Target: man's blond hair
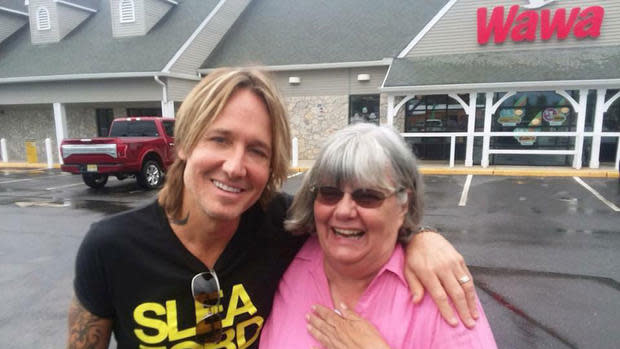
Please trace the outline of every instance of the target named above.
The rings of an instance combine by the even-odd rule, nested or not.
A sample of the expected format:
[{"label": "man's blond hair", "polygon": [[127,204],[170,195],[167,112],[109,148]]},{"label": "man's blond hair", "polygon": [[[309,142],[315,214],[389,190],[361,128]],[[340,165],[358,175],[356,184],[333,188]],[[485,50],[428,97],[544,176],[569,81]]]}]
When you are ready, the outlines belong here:
[{"label": "man's blond hair", "polygon": [[[174,133],[176,151],[182,151],[189,156],[196,146],[207,128],[212,124],[228,102],[233,93],[241,89],[246,89],[254,93],[265,103],[270,119],[272,139],[272,149],[269,180],[259,200],[263,205],[270,201],[286,178],[291,154],[290,131],[285,108],[275,85],[265,72],[255,69],[244,69],[222,68],[214,71],[208,75],[195,86],[183,102],[176,116]],[[183,175],[187,161],[180,159],[178,155],[166,174],[166,181],[159,195],[159,201],[167,214],[174,219],[182,219],[182,213],[184,186]]]}]

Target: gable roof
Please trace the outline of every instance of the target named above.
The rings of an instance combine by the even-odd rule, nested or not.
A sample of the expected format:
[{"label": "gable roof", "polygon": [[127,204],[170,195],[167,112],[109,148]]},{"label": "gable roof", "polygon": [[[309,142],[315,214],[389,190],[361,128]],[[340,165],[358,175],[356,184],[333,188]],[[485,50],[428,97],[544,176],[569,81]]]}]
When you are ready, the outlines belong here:
[{"label": "gable roof", "polygon": [[206,59],[201,68],[206,69],[223,66],[266,65],[286,65],[365,61],[377,61],[390,57],[395,57],[435,15],[449,0],[402,1],[350,0],[262,0],[252,2],[226,35],[211,55]]},{"label": "gable roof", "polygon": [[586,50],[578,48],[556,49],[543,49],[534,51],[494,52],[467,54],[428,56],[413,58],[395,59],[390,67],[383,86],[384,90],[396,89],[400,87],[406,87],[417,91],[439,88],[459,87],[473,89],[485,86],[514,85],[512,86],[535,87],[539,82],[552,85],[553,83],[566,84],[598,80],[599,86],[602,80],[620,86],[620,46],[604,46],[602,47],[591,47]]},{"label": "gable roof", "polygon": [[109,1],[91,0],[54,0],[55,2],[71,4],[87,8],[93,9],[97,9],[101,6],[109,6]]},{"label": "gable roof", "polygon": [[0,44],[0,78],[40,77],[70,74],[89,74],[154,72],[161,71],[192,33],[217,5],[218,0],[178,0],[179,5],[175,6],[144,36],[121,38],[113,38],[109,2],[103,1],[97,13],[92,15],[58,43],[39,45],[32,45],[30,41],[30,32],[23,29],[4,42]]},{"label": "gable roof", "polygon": [[0,0],[0,9],[2,8],[23,13],[28,13],[28,9],[25,5],[23,0]]}]

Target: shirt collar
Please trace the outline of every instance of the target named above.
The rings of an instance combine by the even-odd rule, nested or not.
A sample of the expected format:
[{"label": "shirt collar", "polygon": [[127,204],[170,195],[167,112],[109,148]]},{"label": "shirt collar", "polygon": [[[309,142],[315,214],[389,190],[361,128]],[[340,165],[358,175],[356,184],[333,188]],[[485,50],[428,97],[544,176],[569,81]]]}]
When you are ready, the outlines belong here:
[{"label": "shirt collar", "polygon": [[[409,287],[404,274],[405,262],[405,255],[404,250],[400,243],[397,243],[393,253],[387,262],[379,271],[369,286],[370,287],[379,277],[385,273],[391,273],[397,276],[400,281],[407,287]],[[306,261],[312,264],[312,269],[317,271],[317,268],[323,268],[323,261],[321,248],[316,235],[309,238],[305,246],[301,249],[296,258]],[[316,256],[320,256],[320,258],[316,258]]]}]

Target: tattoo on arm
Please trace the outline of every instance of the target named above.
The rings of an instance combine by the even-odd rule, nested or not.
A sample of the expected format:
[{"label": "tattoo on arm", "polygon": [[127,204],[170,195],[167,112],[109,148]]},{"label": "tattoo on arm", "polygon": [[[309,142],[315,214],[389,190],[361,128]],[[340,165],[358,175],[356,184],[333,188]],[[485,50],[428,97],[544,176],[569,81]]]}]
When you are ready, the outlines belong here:
[{"label": "tattoo on arm", "polygon": [[112,320],[94,315],[84,308],[76,298],[74,297],[70,306],[68,318],[69,326],[69,333],[67,349],[103,349],[108,348],[112,326]]}]

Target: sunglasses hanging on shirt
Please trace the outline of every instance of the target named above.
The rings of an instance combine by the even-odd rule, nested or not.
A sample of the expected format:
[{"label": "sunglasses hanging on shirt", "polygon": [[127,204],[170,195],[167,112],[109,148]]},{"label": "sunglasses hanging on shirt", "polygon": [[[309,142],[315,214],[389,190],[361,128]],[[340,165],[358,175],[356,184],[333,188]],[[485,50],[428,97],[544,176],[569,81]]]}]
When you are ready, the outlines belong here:
[{"label": "sunglasses hanging on shirt", "polygon": [[220,341],[222,336],[222,320],[218,313],[221,299],[220,294],[220,288],[219,281],[214,270],[200,273],[194,276],[191,282],[191,289],[194,300],[210,310],[196,325],[196,338],[199,342],[206,343],[216,343]]}]

